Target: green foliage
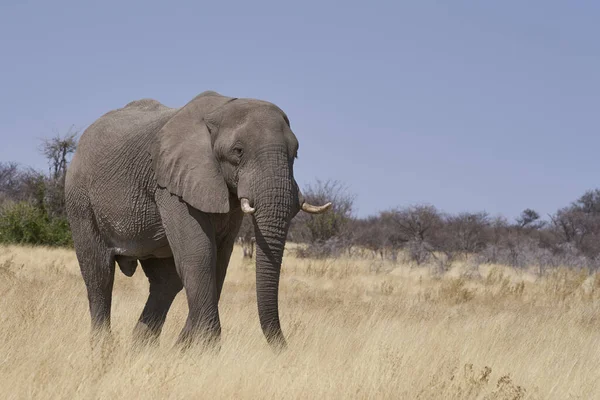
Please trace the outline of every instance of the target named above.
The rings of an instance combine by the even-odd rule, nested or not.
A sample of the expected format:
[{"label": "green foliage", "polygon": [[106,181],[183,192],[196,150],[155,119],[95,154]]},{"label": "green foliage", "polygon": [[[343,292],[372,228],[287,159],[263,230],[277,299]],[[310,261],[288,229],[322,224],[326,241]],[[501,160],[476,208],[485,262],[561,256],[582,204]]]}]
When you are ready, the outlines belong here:
[{"label": "green foliage", "polygon": [[72,239],[70,229],[68,223],[65,218],[59,217],[49,217],[45,211],[27,202],[10,203],[5,204],[0,211],[0,243],[27,244],[36,245],[59,246],[72,246]]}]

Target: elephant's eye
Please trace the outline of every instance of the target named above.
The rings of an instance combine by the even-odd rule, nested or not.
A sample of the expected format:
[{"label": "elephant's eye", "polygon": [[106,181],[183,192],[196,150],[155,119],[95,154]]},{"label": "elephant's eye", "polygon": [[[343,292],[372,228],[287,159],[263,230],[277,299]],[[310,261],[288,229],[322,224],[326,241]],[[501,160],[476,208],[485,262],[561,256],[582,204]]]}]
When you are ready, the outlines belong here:
[{"label": "elephant's eye", "polygon": [[233,148],[233,153],[237,158],[241,158],[243,154],[243,149],[240,147],[237,146]]}]

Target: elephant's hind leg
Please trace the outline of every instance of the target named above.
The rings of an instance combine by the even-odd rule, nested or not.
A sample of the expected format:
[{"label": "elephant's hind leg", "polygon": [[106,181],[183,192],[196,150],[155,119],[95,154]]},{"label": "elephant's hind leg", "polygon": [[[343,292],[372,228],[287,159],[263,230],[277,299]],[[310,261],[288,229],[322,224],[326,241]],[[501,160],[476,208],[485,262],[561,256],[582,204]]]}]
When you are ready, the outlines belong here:
[{"label": "elephant's hind leg", "polygon": [[182,290],[183,286],[182,282],[176,270],[173,258],[161,259],[152,258],[154,259],[141,260],[142,268],[150,283],[149,294],[146,304],[141,314],[138,322],[134,330],[134,338],[139,342],[157,342],[166,318],[167,314],[176,295]]},{"label": "elephant's hind leg", "polygon": [[93,215],[90,210],[81,210],[79,214],[71,215],[70,222],[76,254],[84,282],[86,286],[88,298],[92,332],[93,336],[105,333],[110,333],[110,324],[112,295],[115,267],[115,260],[112,252],[101,238],[97,229]]}]

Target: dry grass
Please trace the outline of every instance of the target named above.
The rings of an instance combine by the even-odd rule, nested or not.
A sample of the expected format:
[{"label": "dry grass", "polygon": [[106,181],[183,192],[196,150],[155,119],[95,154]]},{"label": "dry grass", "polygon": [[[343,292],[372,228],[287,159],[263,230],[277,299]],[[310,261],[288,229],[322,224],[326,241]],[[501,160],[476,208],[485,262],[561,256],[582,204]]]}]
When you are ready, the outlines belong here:
[{"label": "dry grass", "polygon": [[560,269],[539,280],[531,273],[520,273],[497,265],[472,269],[458,268],[441,277],[432,276],[428,270],[364,260],[314,261],[285,256],[280,298],[283,328],[289,340],[289,350],[278,356],[272,354],[261,334],[257,317],[252,264],[242,262],[240,248],[234,253],[220,307],[223,330],[222,349],[217,355],[195,349],[182,355],[171,348],[188,312],[181,292],[170,311],[159,348],[131,350],[130,333],[144,304],[148,284],[141,269],[131,279],[117,272],[113,308],[113,330],[117,339],[103,365],[91,361],[88,343],[89,319],[85,289],[72,251],[17,247],[0,247],[0,384],[2,399],[44,398],[174,398],[370,398],[451,399],[600,399],[600,276]]}]

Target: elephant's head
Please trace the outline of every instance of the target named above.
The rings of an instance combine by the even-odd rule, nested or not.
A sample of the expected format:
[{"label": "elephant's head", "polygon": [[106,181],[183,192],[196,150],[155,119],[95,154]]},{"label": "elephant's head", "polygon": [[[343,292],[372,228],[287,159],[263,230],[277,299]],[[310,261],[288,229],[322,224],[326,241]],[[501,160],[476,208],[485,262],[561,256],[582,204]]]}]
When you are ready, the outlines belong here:
[{"label": "elephant's head", "polygon": [[152,153],[153,165],[158,184],[169,189],[193,207],[208,213],[225,213],[239,206],[245,213],[253,215],[257,248],[256,259],[256,278],[258,309],[261,327],[269,343],[276,346],[286,345],[281,329],[278,310],[278,292],[281,263],[290,221],[301,209],[310,213],[325,212],[332,205],[314,206],[305,202],[293,175],[293,167],[298,149],[298,142],[283,111],[271,103],[253,99],[237,99],[225,97],[213,92],[203,92],[176,113],[161,129]]}]

